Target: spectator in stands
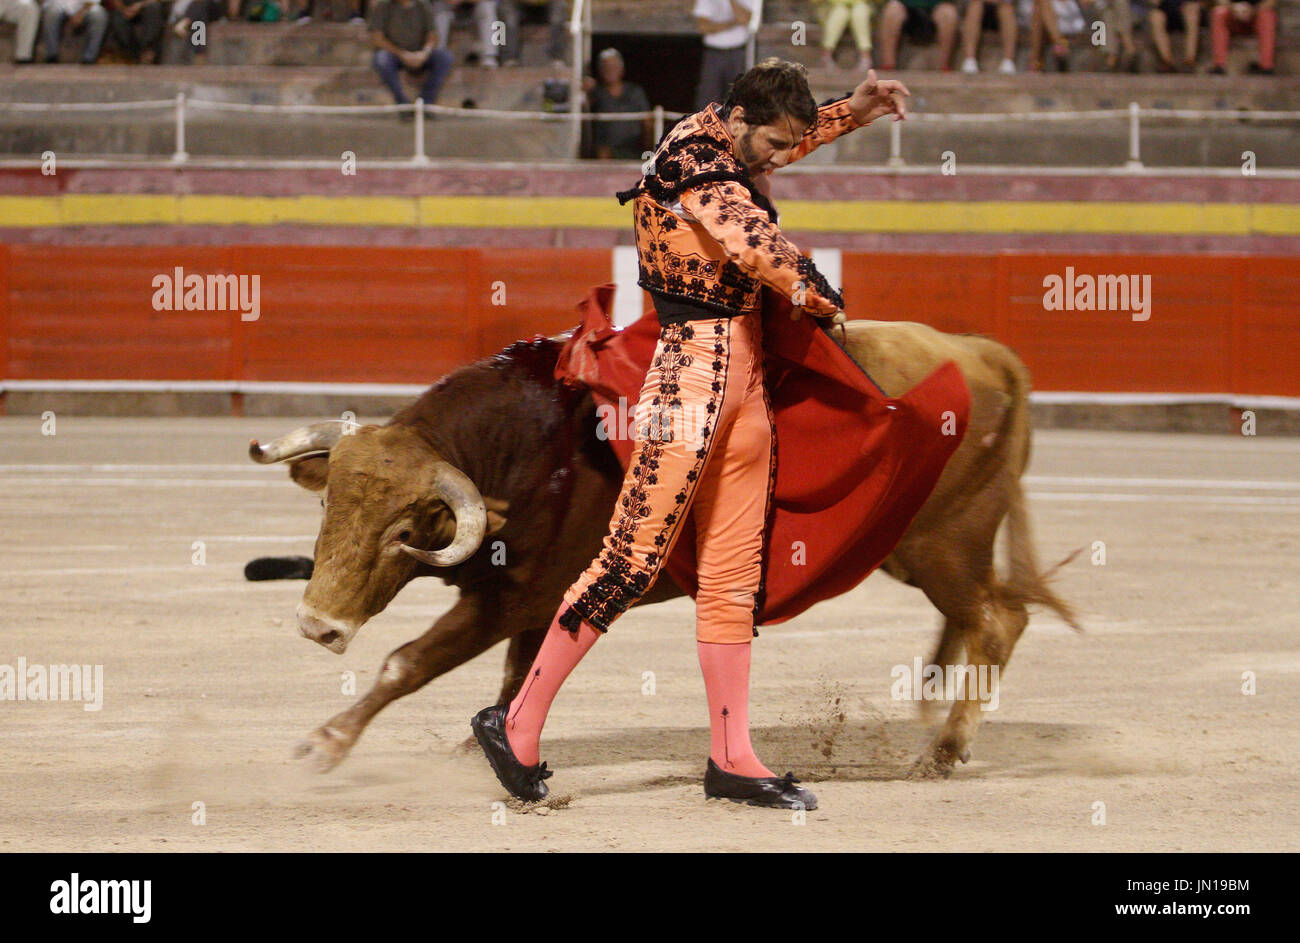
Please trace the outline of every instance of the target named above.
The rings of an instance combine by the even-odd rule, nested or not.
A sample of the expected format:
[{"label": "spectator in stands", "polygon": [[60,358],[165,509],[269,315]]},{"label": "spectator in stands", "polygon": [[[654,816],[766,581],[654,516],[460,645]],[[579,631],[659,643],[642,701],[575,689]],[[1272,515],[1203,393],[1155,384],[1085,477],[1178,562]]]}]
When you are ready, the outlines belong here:
[{"label": "spectator in stands", "polygon": [[16,28],[14,51],[14,63],[19,64],[29,64],[33,61],[35,44],[41,12],[35,0],[0,0],[0,22],[7,22],[15,24]]},{"label": "spectator in stands", "polygon": [[368,24],[372,44],[375,48],[373,64],[399,105],[409,103],[401,78],[402,69],[424,77],[420,96],[427,105],[434,103],[445,80],[453,67],[453,57],[447,49],[438,47],[439,34],[435,26],[433,9],[428,0],[377,0],[370,9]]},{"label": "spectator in stands", "polygon": [[[1194,71],[1196,62],[1200,24],[1201,4],[1198,0],[1162,0],[1150,11],[1149,18],[1152,29],[1152,39],[1158,54],[1157,71],[1166,73],[1182,71]],[[1185,35],[1181,68],[1174,61],[1169,33],[1182,31]]]},{"label": "spectator in stands", "polygon": [[748,39],[748,27],[756,0],[695,0],[693,14],[697,28],[703,36],[704,49],[694,109],[699,112],[712,102],[722,102],[732,81],[746,70],[746,50]]},{"label": "spectator in stands", "polygon": [[109,0],[109,32],[127,60],[134,63],[145,62],[159,63],[161,59],[164,27],[164,14],[162,0]]},{"label": "spectator in stands", "polygon": [[956,7],[952,0],[888,0],[882,12],[880,30],[881,70],[897,69],[897,58],[901,35],[905,30],[912,40],[919,43],[928,42],[937,36],[938,50],[938,68],[942,71],[951,71],[950,64],[955,43],[958,17]]},{"label": "spectator in stands", "polygon": [[[588,77],[584,81],[588,110],[594,114],[601,114],[649,111],[651,107],[646,94],[640,85],[625,80],[625,63],[620,53],[611,47],[600,52],[597,61],[598,80]],[[631,119],[624,121],[592,121],[592,138],[596,159],[642,160],[642,153],[650,148],[653,131],[652,119],[648,116],[642,119]]]},{"label": "spectator in stands", "polygon": [[43,38],[46,63],[53,63],[58,61],[63,30],[65,25],[74,33],[85,33],[80,60],[82,64],[92,64],[97,61],[108,25],[108,15],[99,0],[46,0],[42,16]]},{"label": "spectator in stands", "polygon": [[1043,47],[1045,40],[1049,45],[1058,72],[1068,72],[1070,68],[1070,46],[1069,37],[1083,33],[1086,28],[1083,13],[1076,0],[1020,0],[1020,13],[1023,21],[1027,16],[1030,34],[1029,46],[1029,71],[1041,73],[1044,69]]},{"label": "spectator in stands", "polygon": [[1101,45],[1106,54],[1106,66],[1109,71],[1119,71],[1138,72],[1138,56],[1133,33],[1133,13],[1131,0],[1097,0],[1093,5],[1093,15],[1100,18],[1105,26],[1104,40]]},{"label": "spectator in stands", "polygon": [[824,6],[822,41],[822,66],[828,68],[835,67],[834,53],[847,25],[851,28],[853,39],[858,51],[858,69],[864,72],[872,67],[872,56],[871,20],[875,4],[862,0],[825,0]]},{"label": "spectator in stands", "polygon": [[982,33],[986,27],[992,28],[992,24],[986,22],[995,11],[996,26],[1001,37],[1003,57],[998,70],[1001,74],[1014,74],[1016,70],[1015,59],[1018,30],[1017,16],[1014,0],[967,0],[962,28],[962,39],[963,57],[961,71],[966,74],[974,74],[979,72],[977,53]]},{"label": "spectator in stands", "polygon": [[547,53],[552,65],[558,68],[566,64],[569,13],[566,0],[501,0],[499,10],[506,29],[505,33],[506,43],[501,57],[505,66],[520,66],[522,52],[521,29],[523,19],[521,5],[535,6],[546,5],[549,30]]},{"label": "spectator in stands", "polygon": [[[169,18],[174,34],[187,43],[196,55],[206,54],[206,24],[221,17],[221,0],[174,0]],[[238,16],[238,0],[230,0],[231,7],[228,12],[232,19]],[[205,26],[202,43],[196,42],[199,37],[193,27],[197,23]]]},{"label": "spectator in stands", "polygon": [[1231,33],[1245,34],[1254,31],[1258,42],[1258,60],[1250,64],[1249,71],[1256,74],[1273,75],[1275,67],[1275,42],[1277,23],[1277,13],[1275,0],[1217,0],[1217,4],[1211,12],[1210,27],[1213,64],[1210,72],[1219,75],[1225,74]]},{"label": "spectator in stands", "polygon": [[[471,55],[483,68],[496,68],[498,64],[497,48],[493,43],[493,24],[497,18],[496,0],[473,0],[473,14],[477,36],[477,49]],[[433,0],[434,17],[438,36],[438,49],[449,50],[449,39],[456,8],[470,4],[453,0]]]}]

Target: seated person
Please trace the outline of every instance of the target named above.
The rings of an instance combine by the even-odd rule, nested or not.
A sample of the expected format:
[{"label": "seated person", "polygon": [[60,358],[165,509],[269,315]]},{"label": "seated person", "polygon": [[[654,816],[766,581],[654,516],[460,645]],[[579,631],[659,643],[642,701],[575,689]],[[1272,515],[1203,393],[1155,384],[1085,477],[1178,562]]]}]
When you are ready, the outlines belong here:
[{"label": "seated person", "polygon": [[[1152,39],[1158,54],[1157,71],[1167,73],[1182,71],[1190,72],[1195,70],[1200,23],[1201,3],[1197,0],[1162,0],[1150,11],[1149,18],[1152,29]],[[1180,31],[1185,33],[1182,65],[1175,64],[1169,34]]]},{"label": "seated person", "polygon": [[375,48],[373,66],[393,95],[397,105],[410,103],[401,81],[401,71],[424,76],[420,96],[426,104],[433,104],[453,65],[453,57],[449,50],[439,47],[433,9],[428,0],[376,0],[369,12],[368,28],[372,44]]},{"label": "seated person", "polygon": [[1210,73],[1220,75],[1225,74],[1231,34],[1247,34],[1253,31],[1258,40],[1258,60],[1250,64],[1250,72],[1257,74],[1270,75],[1274,74],[1277,13],[1275,0],[1218,0],[1211,13],[1210,27],[1213,64]]},{"label": "seated person", "polygon": [[888,0],[882,12],[880,34],[881,57],[880,68],[885,71],[897,68],[897,59],[900,37],[905,30],[914,42],[926,43],[937,36],[938,50],[938,68],[942,71],[949,71],[956,36],[958,15],[956,7],[952,0]]},{"label": "seated person", "polygon": [[[583,83],[588,92],[588,107],[593,114],[647,111],[651,108],[646,93],[638,84],[624,81],[625,65],[621,54],[613,48],[607,48],[599,54],[597,65],[599,81],[589,78]],[[592,121],[592,137],[596,159],[622,159],[641,160],[644,151],[649,149],[652,130],[651,118],[620,121]]]},{"label": "seated person", "polygon": [[962,39],[963,57],[961,71],[966,74],[974,74],[979,72],[977,53],[983,29],[996,25],[1001,39],[1003,57],[998,70],[1002,74],[1012,74],[1016,72],[1015,58],[1018,33],[1018,24],[1014,0],[967,0],[962,27]]}]

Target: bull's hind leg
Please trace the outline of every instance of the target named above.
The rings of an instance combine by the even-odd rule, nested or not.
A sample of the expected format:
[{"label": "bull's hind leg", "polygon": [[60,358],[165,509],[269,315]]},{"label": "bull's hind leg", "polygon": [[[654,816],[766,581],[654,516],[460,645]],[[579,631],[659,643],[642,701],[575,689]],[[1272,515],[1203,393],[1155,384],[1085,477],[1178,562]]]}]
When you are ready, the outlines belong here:
[{"label": "bull's hind leg", "polygon": [[[940,666],[957,665],[962,660],[964,643],[960,625],[950,618],[944,618],[941,633],[933,655],[929,664]],[[918,702],[922,720],[927,723],[937,722],[940,709],[944,702],[927,699],[923,699]]]},{"label": "bull's hind leg", "polygon": [[328,772],[345,758],[371,720],[389,703],[415,691],[434,678],[468,661],[501,640],[503,636],[497,620],[488,618],[486,613],[500,610],[497,606],[485,606],[476,595],[464,595],[424,635],[392,652],[386,659],[378,677],[369,692],[351,707],[333,717],[297,746],[295,755],[308,762],[319,772]]},{"label": "bull's hind leg", "polygon": [[961,690],[951,692],[945,683],[945,693],[960,694],[953,698],[945,724],[917,766],[918,773],[949,775],[957,762],[968,762],[972,740],[981,718],[981,694],[991,700],[994,680],[999,675],[1015,639],[1007,637],[1001,610],[994,594],[993,545],[997,527],[997,508],[984,508],[984,520],[966,519],[962,532],[971,536],[961,548],[948,542],[921,542],[900,546],[897,551],[915,586],[922,589],[946,620],[932,663],[941,668],[947,680],[958,670],[966,671],[966,681],[984,682],[985,688],[970,682]]},{"label": "bull's hind leg", "polygon": [[948,625],[963,641],[965,658],[935,662],[943,667],[946,682],[958,684],[947,719],[925,755],[918,762],[919,771],[948,776],[958,761],[965,763],[970,759],[970,748],[983,714],[998,704],[997,686],[1015,640],[1009,637],[1003,611],[982,586],[976,593],[977,605],[948,620]]}]

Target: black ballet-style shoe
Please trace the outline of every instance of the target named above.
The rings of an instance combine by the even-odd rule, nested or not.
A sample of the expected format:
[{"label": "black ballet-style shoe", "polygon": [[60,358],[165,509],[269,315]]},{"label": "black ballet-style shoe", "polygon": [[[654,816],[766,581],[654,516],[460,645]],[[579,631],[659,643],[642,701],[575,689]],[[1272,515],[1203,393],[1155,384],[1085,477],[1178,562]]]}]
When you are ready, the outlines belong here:
[{"label": "black ballet-style shoe", "polygon": [[544,762],[538,765],[525,766],[516,758],[509,744],[504,725],[508,705],[495,705],[484,709],[471,719],[471,727],[474,735],[502,786],[513,796],[524,801],[535,802],[545,798],[550,791],[543,781],[553,775]]},{"label": "black ballet-style shoe", "polygon": [[722,771],[711,758],[705,771],[704,790],[707,798],[723,798],[756,806],[775,808],[813,810],[817,808],[817,797],[810,791],[798,785],[799,781],[789,771],[782,777],[746,777]]}]

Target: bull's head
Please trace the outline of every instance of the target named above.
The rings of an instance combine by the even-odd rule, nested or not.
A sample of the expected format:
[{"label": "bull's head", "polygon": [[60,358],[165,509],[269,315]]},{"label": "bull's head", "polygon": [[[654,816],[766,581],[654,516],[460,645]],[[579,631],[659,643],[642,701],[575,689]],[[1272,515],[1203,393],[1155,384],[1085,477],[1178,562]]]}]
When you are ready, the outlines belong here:
[{"label": "bull's head", "polygon": [[289,462],[291,478],[306,489],[320,493],[324,515],[315,547],[314,571],[297,611],[300,634],[341,655],[362,625],[385,608],[403,586],[427,567],[447,568],[463,563],[478,550],[485,536],[503,527],[505,502],[484,498],[466,475],[432,449],[413,429],[403,426],[350,426],[341,422],[324,422],[302,427],[265,445],[250,441],[250,458],[259,463]]}]

